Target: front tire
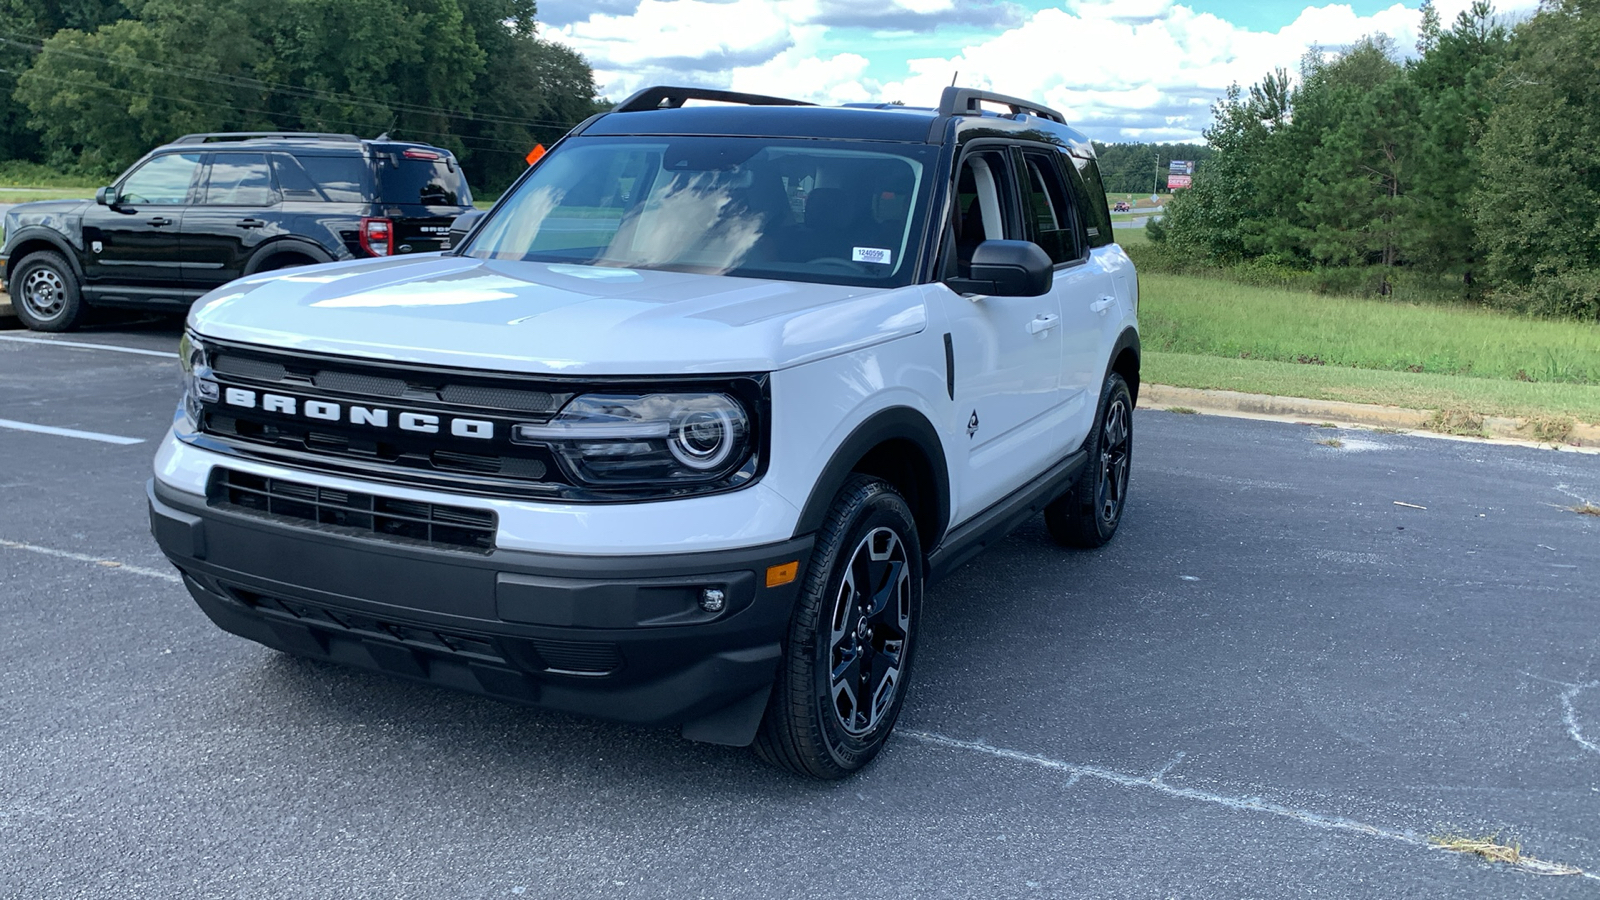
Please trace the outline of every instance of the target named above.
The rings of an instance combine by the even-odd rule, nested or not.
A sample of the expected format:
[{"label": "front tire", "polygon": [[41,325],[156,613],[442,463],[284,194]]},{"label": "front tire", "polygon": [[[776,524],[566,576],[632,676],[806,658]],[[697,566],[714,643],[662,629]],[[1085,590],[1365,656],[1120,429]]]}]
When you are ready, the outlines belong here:
[{"label": "front tire", "polygon": [[1046,525],[1053,538],[1062,546],[1090,549],[1102,546],[1114,536],[1125,505],[1131,464],[1133,400],[1125,379],[1113,372],[1104,384],[1094,425],[1085,446],[1089,461],[1070,491],[1047,506],[1045,512]]},{"label": "front tire", "polygon": [[47,251],[28,255],[13,271],[10,283],[14,311],[28,329],[47,332],[65,332],[74,328],[84,311],[78,283],[69,263],[59,254]]},{"label": "front tire", "polygon": [[855,475],[843,486],[820,531],[790,625],[786,653],[754,748],[764,760],[804,776],[822,779],[842,779],[868,764],[882,750],[903,704],[910,673],[923,589],[922,558],[912,511],[902,496],[883,480]]}]

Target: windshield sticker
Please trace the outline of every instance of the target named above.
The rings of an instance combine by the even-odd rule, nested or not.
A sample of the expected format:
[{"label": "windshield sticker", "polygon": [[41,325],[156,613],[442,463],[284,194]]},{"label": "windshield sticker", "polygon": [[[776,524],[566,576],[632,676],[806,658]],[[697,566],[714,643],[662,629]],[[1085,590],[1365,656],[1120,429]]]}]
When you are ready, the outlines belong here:
[{"label": "windshield sticker", "polygon": [[892,252],[888,249],[855,247],[853,251],[852,261],[885,265],[891,264]]}]

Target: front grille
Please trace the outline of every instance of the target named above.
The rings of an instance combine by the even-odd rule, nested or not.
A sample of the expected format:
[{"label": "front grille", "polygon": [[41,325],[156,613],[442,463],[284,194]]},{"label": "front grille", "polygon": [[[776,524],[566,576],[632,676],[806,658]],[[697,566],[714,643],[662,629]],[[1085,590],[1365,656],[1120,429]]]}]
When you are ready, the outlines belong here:
[{"label": "front grille", "polygon": [[219,467],[214,470],[208,489],[208,502],[211,506],[259,516],[306,524],[341,533],[483,553],[493,551],[497,522],[496,514],[491,511],[397,499],[356,492],[344,491],[276,478],[260,476]]}]

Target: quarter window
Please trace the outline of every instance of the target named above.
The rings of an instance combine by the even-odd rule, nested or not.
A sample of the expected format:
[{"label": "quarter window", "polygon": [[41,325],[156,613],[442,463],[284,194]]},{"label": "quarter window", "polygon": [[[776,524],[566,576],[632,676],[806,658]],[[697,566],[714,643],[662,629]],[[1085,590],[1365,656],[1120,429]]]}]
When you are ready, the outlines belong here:
[{"label": "quarter window", "polygon": [[141,166],[124,181],[119,192],[119,201],[132,204],[155,205],[181,205],[188,202],[189,190],[201,158],[200,153],[175,153],[155,157]]}]

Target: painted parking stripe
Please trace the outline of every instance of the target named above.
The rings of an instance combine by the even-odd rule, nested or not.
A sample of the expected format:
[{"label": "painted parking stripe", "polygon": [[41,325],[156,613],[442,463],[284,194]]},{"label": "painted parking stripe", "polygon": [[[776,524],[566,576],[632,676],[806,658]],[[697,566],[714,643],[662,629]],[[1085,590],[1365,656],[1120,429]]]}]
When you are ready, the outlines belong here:
[{"label": "painted parking stripe", "polygon": [[5,335],[0,335],[0,341],[49,345],[101,350],[171,359],[175,359],[178,355],[173,352],[152,350],[95,343]]},{"label": "painted parking stripe", "polygon": [[136,438],[34,424],[5,419],[0,419],[0,428],[5,428],[75,438],[119,445],[128,445],[144,443],[144,439]]},{"label": "painted parking stripe", "polygon": [[0,548],[20,550],[48,556],[84,562],[126,573],[178,583],[182,582],[181,577],[174,573],[123,563],[119,561],[99,558],[94,556],[35,545],[27,543],[0,539]]}]

